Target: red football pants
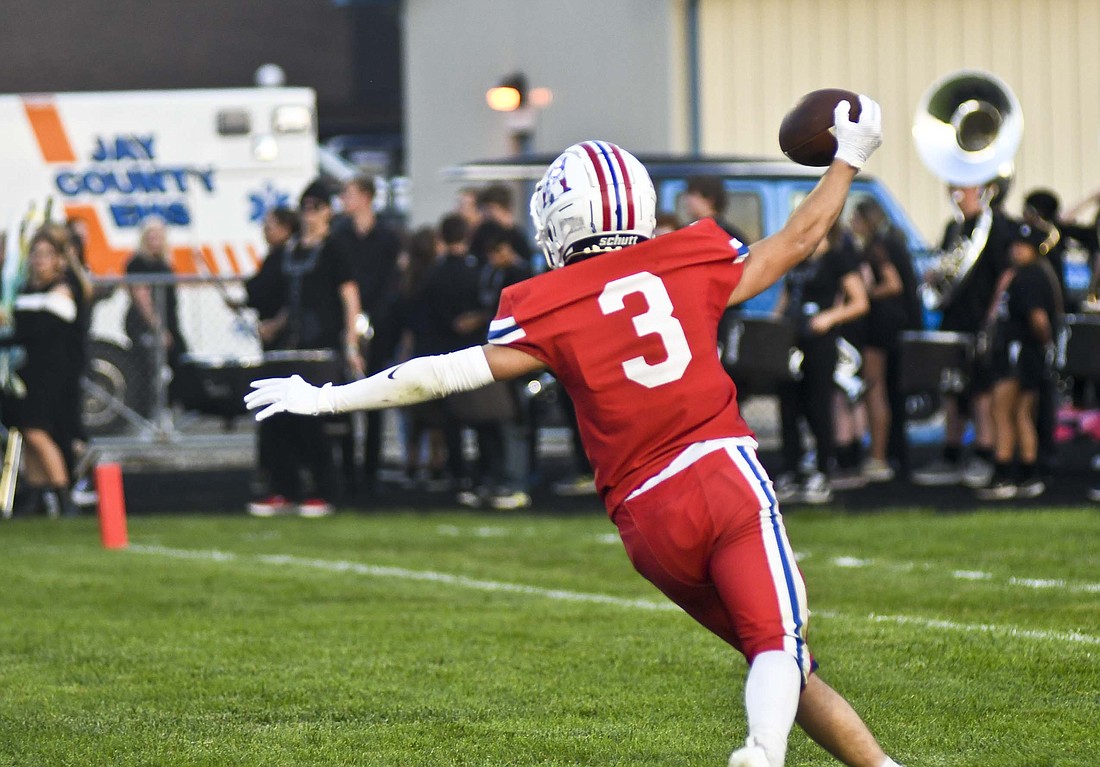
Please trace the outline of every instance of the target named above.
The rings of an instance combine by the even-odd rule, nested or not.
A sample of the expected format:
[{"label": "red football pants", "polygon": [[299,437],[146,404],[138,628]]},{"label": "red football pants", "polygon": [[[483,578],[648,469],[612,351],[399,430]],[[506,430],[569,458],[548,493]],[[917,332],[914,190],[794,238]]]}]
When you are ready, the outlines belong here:
[{"label": "red football pants", "polygon": [[702,625],[743,653],[750,663],[761,652],[772,650],[786,651],[796,659],[806,680],[814,664],[805,640],[808,615],[804,583],[790,547],[769,478],[755,455],[754,442],[738,438],[696,443],[659,476],[670,475],[625,500],[612,515],[632,564],[641,574]]}]

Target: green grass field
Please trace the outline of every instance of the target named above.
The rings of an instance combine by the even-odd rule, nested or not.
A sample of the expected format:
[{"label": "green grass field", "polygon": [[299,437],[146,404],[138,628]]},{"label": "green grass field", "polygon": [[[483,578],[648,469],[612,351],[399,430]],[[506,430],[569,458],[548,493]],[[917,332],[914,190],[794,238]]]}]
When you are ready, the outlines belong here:
[{"label": "green grass field", "polygon": [[[94,520],[17,520],[0,526],[0,765],[211,765],[390,765],[396,766],[599,765],[724,767],[729,752],[744,736],[741,658],[678,611],[631,569],[609,522],[595,509],[591,515],[492,515],[443,511],[344,515],[322,520],[271,519],[203,515],[133,517],[128,551],[103,551]],[[1100,513],[1082,509],[941,515],[919,510],[866,515],[794,511],[786,523],[808,583],[814,616],[810,637],[826,679],[853,700],[893,756],[909,767],[1095,767],[1100,755]],[[795,729],[788,758],[791,767],[836,764]]]}]

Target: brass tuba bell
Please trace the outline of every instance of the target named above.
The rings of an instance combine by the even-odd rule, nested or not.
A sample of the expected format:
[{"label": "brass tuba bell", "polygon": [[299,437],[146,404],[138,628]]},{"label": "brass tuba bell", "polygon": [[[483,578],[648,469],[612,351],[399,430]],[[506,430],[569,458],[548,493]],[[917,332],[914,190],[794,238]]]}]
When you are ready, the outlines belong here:
[{"label": "brass tuba bell", "polygon": [[982,211],[970,236],[961,236],[936,256],[921,287],[921,296],[927,308],[940,310],[964,283],[985,246],[992,223],[991,201],[998,186],[1003,190],[1013,171],[1013,162],[1022,137],[1023,119],[1019,103],[1012,91],[1003,81],[988,72],[968,69],[951,73],[934,82],[925,92],[917,109],[912,130],[918,153],[926,166],[947,184],[957,187],[982,187]]}]

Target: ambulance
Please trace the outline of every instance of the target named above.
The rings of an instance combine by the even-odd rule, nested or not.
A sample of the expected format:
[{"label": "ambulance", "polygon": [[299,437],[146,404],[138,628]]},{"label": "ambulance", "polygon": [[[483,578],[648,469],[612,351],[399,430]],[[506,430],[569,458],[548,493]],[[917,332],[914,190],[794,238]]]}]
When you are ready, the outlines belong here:
[{"label": "ambulance", "polygon": [[[5,182],[0,185],[0,227],[12,232],[49,203],[54,219],[77,219],[85,230],[86,263],[95,278],[120,277],[137,244],[140,228],[150,215],[167,222],[173,270],[184,280],[179,289],[181,326],[195,354],[235,356],[259,353],[259,345],[250,322],[226,302],[226,290],[241,292],[240,280],[255,272],[265,252],[261,224],[267,211],[281,205],[294,206],[301,191],[319,172],[315,94],[310,88],[260,87],[254,88],[0,95],[0,164]],[[115,360],[130,349],[122,324],[129,298],[122,288],[96,305],[92,320],[93,356]],[[211,276],[220,280],[202,285],[185,284]]]}]

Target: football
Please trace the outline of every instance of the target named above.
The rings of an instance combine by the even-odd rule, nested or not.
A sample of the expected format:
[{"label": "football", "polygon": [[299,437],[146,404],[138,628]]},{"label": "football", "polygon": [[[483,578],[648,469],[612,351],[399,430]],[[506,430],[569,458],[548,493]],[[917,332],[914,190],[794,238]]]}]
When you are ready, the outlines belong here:
[{"label": "football", "polygon": [[844,99],[850,103],[849,118],[854,121],[858,120],[861,110],[858,94],[848,90],[836,88],[814,90],[802,97],[783,119],[779,131],[779,142],[781,150],[791,160],[805,166],[823,167],[831,164],[837,149],[837,142],[833,131],[835,106]]}]

